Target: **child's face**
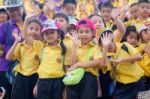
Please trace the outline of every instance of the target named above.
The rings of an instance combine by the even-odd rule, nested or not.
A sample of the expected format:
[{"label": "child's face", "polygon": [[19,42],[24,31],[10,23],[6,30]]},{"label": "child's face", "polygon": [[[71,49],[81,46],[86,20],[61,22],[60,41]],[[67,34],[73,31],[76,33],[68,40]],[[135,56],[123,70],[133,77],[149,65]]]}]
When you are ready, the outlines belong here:
[{"label": "child's face", "polygon": [[66,30],[69,24],[66,20],[65,18],[61,17],[57,17],[53,20],[57,21],[55,22],[61,25],[60,29],[61,28],[62,30]]},{"label": "child's face", "polygon": [[134,47],[136,47],[138,44],[138,34],[134,32],[131,32],[127,37],[126,41]]},{"label": "child's face", "polygon": [[0,15],[0,23],[3,22],[7,21],[8,17],[7,13],[5,12],[1,12]]},{"label": "child's face", "polygon": [[44,33],[44,40],[49,44],[55,44],[58,40],[60,36],[58,34],[56,30],[50,29],[48,31],[47,29]]},{"label": "child's face", "polygon": [[150,32],[148,30],[146,31],[147,30],[141,32],[141,39],[143,43],[148,43],[150,40]]},{"label": "child's face", "polygon": [[65,4],[64,10],[68,16],[74,16],[76,11],[76,6],[73,4],[67,4],[66,6]]},{"label": "child's face", "polygon": [[88,43],[93,39],[94,35],[94,32],[93,34],[92,30],[87,27],[81,27],[81,29],[80,27],[78,31],[79,39],[81,39],[81,43],[84,45]]},{"label": "child's face", "polygon": [[31,39],[39,40],[41,37],[40,33],[41,31],[41,26],[35,22],[33,22],[29,24],[27,30],[27,34],[28,38],[33,38]]},{"label": "child's face", "polygon": [[91,21],[93,22],[96,27],[96,29],[102,28],[103,29],[104,28],[104,24],[102,18],[98,16],[94,15],[96,16],[91,17]]},{"label": "child's face", "polygon": [[148,17],[150,10],[150,4],[146,3],[141,3],[139,6],[140,14],[141,16]]},{"label": "child's face", "polygon": [[139,17],[139,9],[138,5],[133,5],[135,6],[130,7],[130,13],[133,18],[136,19]]},{"label": "child's face", "polygon": [[101,10],[101,13],[105,21],[110,21],[111,19],[111,13],[112,9],[107,7],[103,7]]}]

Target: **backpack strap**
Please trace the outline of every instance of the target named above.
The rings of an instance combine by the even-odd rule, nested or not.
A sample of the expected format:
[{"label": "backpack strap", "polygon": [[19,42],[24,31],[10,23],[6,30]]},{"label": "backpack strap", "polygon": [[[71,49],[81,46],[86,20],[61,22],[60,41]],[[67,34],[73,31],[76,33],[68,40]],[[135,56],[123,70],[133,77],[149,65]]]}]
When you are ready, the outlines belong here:
[{"label": "backpack strap", "polygon": [[12,37],[11,28],[12,30],[11,25],[10,21],[9,20],[6,24],[7,39],[6,42],[8,44],[9,48],[13,45]]},{"label": "backpack strap", "polygon": [[128,53],[129,54],[128,48],[123,42],[123,46],[122,44],[121,49],[122,49]]}]

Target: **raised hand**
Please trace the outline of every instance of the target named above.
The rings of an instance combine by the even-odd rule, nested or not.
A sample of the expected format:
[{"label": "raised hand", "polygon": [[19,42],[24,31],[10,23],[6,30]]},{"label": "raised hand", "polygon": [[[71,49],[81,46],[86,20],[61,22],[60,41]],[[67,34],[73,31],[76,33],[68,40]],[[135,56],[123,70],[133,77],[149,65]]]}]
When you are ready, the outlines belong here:
[{"label": "raised hand", "polygon": [[12,34],[15,39],[15,41],[19,43],[21,41],[21,37],[22,39],[20,32],[19,34],[17,29],[15,29]]},{"label": "raised hand", "polygon": [[102,35],[101,39],[103,47],[109,47],[110,43],[111,43],[113,38],[112,39],[112,34],[110,33],[106,33]]},{"label": "raised hand", "polygon": [[118,18],[120,14],[120,10],[118,8],[114,8],[116,9],[113,9],[111,13],[111,17],[114,19]]},{"label": "raised hand", "polygon": [[74,30],[72,33],[72,35],[73,45],[78,45],[78,44],[80,41],[78,35]]}]

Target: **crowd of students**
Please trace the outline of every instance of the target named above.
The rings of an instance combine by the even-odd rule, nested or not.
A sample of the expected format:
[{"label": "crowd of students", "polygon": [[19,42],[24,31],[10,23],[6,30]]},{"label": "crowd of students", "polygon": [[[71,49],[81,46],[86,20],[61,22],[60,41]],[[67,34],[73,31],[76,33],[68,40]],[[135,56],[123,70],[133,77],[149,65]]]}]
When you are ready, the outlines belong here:
[{"label": "crowd of students", "polygon": [[[132,0],[125,0],[121,2],[125,5],[121,7],[116,6],[113,1],[105,0],[99,4],[96,0],[89,0],[89,5],[79,5],[79,0],[61,0],[62,6],[57,9],[54,5],[57,0],[45,0],[45,3],[35,0],[30,0],[31,6],[29,10],[27,2],[20,0],[5,0],[4,5],[0,7],[0,99],[136,99],[139,92],[150,90],[150,17],[149,19],[150,11],[150,0],[139,0],[133,3],[129,2]],[[62,82],[65,76],[66,78],[66,74],[79,68],[83,68],[85,72],[79,83],[74,85],[66,85]],[[76,11],[80,7],[80,14]],[[85,10],[89,8],[89,12]]]}]

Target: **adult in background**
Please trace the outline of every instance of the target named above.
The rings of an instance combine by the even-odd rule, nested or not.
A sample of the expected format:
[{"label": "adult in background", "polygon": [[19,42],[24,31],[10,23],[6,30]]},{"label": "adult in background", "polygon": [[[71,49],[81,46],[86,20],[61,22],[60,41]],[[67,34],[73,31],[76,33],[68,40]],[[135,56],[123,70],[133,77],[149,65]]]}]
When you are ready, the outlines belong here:
[{"label": "adult in background", "polygon": [[23,24],[23,20],[25,17],[25,13],[22,0],[8,0],[5,2],[6,8],[6,9],[10,17],[10,20],[1,24],[0,27],[0,53],[1,51],[0,60],[0,87],[3,87],[6,91],[6,93],[4,99],[11,99],[11,84],[13,80],[11,75],[12,71],[12,67],[13,67],[15,62],[6,60],[5,55],[6,57],[6,54],[14,42],[14,37],[12,36],[12,32],[16,29],[18,30],[18,34],[21,33],[22,28]]}]

